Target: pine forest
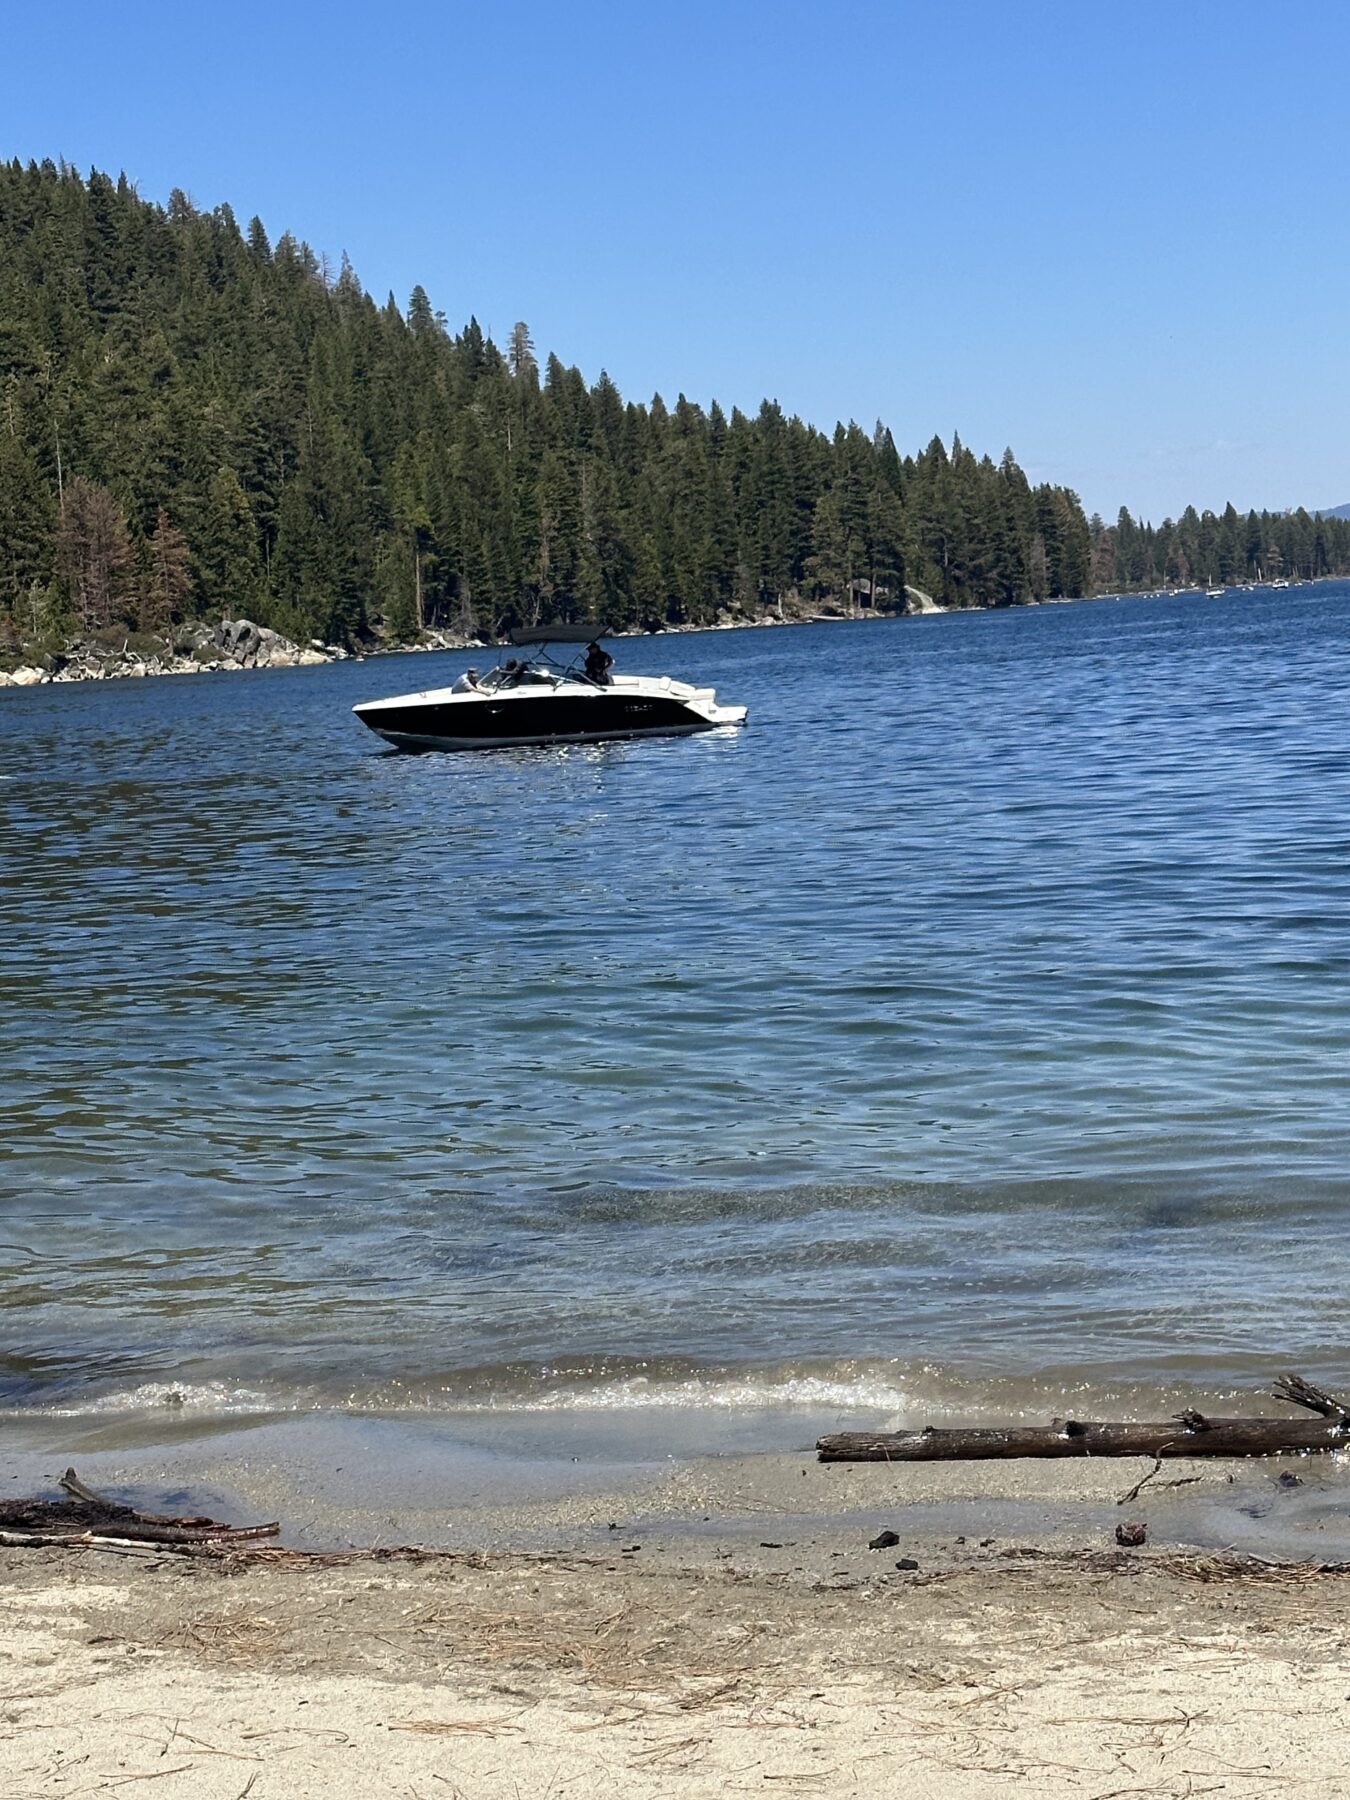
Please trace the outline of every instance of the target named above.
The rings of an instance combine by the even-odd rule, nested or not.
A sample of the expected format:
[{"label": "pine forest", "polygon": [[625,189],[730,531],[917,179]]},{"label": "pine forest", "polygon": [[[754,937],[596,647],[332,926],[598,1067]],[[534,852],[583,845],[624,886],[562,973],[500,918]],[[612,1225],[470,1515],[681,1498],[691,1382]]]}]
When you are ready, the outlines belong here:
[{"label": "pine forest", "polygon": [[370,297],[345,259],[337,270],[289,234],[272,244],[257,218],[241,231],[228,205],[202,212],[176,191],[165,208],[142,199],[127,179],[18,160],[0,164],[0,650],[116,633],[166,634],[190,620],[248,616],[290,636],[344,645],[411,641],[430,628],[481,637],[553,617],[623,629],[905,606],[907,585],[950,607],[1002,606],[1106,591],[1350,573],[1350,521],[1296,513],[1187,512],[1158,526],[1088,517],[1072,490],[1028,481],[1009,450],[996,462],[953,440],[902,456],[884,425],[818,430],[766,400],[752,416],[686,400],[627,401],[603,371],[592,384],[552,354],[540,361],[524,322],[499,347],[471,319],[455,333],[419,286],[404,306]]}]

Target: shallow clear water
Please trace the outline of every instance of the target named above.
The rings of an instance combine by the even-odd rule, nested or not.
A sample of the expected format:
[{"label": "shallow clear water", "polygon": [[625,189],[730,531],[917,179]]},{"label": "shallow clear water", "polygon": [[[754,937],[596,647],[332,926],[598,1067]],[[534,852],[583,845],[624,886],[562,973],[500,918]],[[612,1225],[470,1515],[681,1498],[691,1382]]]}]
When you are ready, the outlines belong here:
[{"label": "shallow clear water", "polygon": [[1284,593],[1114,601],[1005,613],[685,636],[622,645],[620,666],[708,681],[751,712],[747,732],[635,744],[411,758],[388,753],[351,718],[353,701],[447,681],[469,658],[425,655],[293,671],[14,690],[0,697],[0,1398],[10,1407],[154,1404],[169,1387],[203,1403],[440,1406],[471,1400],[740,1403],[767,1397],[889,1408],[1241,1379],[1288,1363],[1349,1378],[1350,1051],[1350,586]]}]

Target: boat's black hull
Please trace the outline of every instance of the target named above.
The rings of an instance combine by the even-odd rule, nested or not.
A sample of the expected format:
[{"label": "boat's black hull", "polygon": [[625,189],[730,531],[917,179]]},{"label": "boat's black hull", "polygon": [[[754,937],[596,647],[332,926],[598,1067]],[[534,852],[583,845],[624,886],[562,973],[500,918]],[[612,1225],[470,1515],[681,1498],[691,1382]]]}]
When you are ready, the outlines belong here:
[{"label": "boat's black hull", "polygon": [[687,734],[712,728],[717,723],[675,698],[605,692],[592,695],[556,695],[475,701],[471,704],[426,702],[397,706],[382,704],[356,709],[363,723],[393,745],[412,750],[442,748],[462,749],[611,740],[642,736]]}]

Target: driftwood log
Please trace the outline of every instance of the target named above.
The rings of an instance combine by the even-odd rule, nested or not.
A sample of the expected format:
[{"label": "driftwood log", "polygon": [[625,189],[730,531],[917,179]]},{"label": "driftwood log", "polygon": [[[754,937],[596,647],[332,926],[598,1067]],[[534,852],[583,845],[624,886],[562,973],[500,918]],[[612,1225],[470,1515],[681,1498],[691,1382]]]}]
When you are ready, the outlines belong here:
[{"label": "driftwood log", "polygon": [[202,1516],[168,1516],[142,1511],[99,1495],[82,1482],[73,1469],[68,1469],[58,1484],[68,1497],[63,1500],[17,1500],[0,1502],[0,1543],[11,1545],[55,1545],[69,1547],[165,1547],[179,1550],[236,1545],[276,1537],[281,1527],[275,1522],[260,1525],[234,1526]]},{"label": "driftwood log", "polygon": [[1275,1383],[1274,1396],[1311,1411],[1317,1417],[1211,1418],[1189,1410],[1164,1423],[1108,1423],[1060,1420],[1047,1425],[986,1428],[926,1428],[905,1432],[843,1432],[820,1437],[816,1450],[820,1461],[872,1461],[893,1462],[1072,1457],[1076,1456],[1245,1457],[1343,1449],[1350,1445],[1350,1407],[1295,1375]]}]

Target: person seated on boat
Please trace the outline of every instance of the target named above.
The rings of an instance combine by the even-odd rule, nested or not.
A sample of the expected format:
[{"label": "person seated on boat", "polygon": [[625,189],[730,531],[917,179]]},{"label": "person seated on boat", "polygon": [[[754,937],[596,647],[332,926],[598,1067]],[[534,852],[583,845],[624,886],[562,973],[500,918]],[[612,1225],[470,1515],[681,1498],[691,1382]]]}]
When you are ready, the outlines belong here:
[{"label": "person seated on boat", "polygon": [[587,644],[584,670],[586,677],[597,685],[611,685],[610,671],[615,659],[598,643],[593,641]]},{"label": "person seated on boat", "polygon": [[480,693],[484,691],[479,684],[477,668],[469,667],[453,684],[451,690],[453,694],[468,693]]},{"label": "person seated on boat", "polygon": [[493,676],[492,685],[498,688],[512,688],[522,686],[555,686],[558,678],[527,659],[512,659],[507,660]]}]

